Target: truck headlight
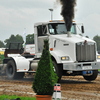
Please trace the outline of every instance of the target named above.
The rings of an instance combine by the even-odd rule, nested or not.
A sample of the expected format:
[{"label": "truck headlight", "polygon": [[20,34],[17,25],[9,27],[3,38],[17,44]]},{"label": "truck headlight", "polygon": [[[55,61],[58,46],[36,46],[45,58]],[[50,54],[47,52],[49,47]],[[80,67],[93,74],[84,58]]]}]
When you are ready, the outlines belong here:
[{"label": "truck headlight", "polygon": [[100,59],[100,55],[97,55],[97,59]]},{"label": "truck headlight", "polygon": [[69,56],[64,56],[60,58],[62,59],[60,60],[69,60]]}]

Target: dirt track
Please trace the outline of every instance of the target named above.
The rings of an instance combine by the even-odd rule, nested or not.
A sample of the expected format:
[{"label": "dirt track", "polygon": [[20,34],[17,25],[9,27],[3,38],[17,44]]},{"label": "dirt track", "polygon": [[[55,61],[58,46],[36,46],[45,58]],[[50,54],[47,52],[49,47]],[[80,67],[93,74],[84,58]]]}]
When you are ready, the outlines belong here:
[{"label": "dirt track", "polygon": [[[95,81],[91,82],[85,81],[83,77],[81,76],[68,77],[66,76],[62,77],[62,79],[60,83],[61,85],[61,92],[62,100],[100,100],[100,76],[98,75],[97,79]],[[32,86],[33,80],[34,78],[30,76],[25,77],[23,80],[9,80],[5,77],[7,76],[0,76],[0,94],[7,94],[14,95],[25,96],[29,96],[33,97],[35,94],[33,90],[32,91]]]}]

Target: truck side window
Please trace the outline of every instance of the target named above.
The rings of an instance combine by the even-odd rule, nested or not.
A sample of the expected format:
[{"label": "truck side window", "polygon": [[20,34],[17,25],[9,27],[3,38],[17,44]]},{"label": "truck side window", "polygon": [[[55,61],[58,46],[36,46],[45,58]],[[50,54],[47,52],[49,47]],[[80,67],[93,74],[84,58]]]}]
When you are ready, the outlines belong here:
[{"label": "truck side window", "polygon": [[71,29],[71,33],[74,34],[76,34],[75,25],[72,25]]},{"label": "truck side window", "polygon": [[49,28],[50,34],[55,34],[54,31],[54,30],[51,24],[49,24]]},{"label": "truck side window", "polygon": [[47,34],[47,30],[46,25],[43,25],[43,34],[46,35]]},{"label": "truck side window", "polygon": [[47,32],[47,30],[46,25],[41,25],[37,27],[38,35],[39,36],[45,36]]},{"label": "truck side window", "polygon": [[42,25],[41,25],[37,27],[38,36],[42,36]]}]

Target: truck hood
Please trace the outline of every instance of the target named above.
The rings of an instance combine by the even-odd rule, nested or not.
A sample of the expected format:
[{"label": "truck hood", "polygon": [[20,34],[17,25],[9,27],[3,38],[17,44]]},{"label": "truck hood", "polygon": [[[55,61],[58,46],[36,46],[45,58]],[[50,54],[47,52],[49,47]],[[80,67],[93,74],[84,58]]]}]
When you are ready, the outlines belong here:
[{"label": "truck hood", "polygon": [[57,39],[55,40],[60,40],[61,41],[73,43],[84,42],[86,40],[88,42],[94,42],[94,43],[96,42],[88,38],[80,36],[81,35],[77,35],[71,34],[71,37],[67,37],[67,34],[62,34],[64,35],[51,35],[51,37]]}]

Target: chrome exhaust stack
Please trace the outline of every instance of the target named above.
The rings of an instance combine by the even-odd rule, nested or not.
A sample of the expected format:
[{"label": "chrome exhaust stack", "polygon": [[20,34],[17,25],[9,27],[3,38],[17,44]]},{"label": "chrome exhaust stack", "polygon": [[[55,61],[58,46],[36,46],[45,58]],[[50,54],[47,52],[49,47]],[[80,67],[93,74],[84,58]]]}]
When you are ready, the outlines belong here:
[{"label": "chrome exhaust stack", "polygon": [[67,37],[71,37],[71,32],[69,31],[67,31]]}]

